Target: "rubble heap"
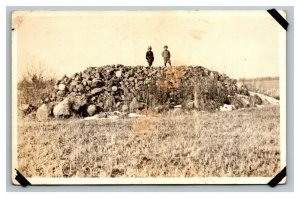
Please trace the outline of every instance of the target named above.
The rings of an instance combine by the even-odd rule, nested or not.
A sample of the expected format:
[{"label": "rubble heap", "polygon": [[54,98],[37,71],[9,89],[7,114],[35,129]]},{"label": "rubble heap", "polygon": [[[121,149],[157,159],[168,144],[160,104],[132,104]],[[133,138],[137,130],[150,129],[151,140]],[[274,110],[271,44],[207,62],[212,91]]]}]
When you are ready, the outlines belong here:
[{"label": "rubble heap", "polygon": [[201,66],[183,66],[161,67],[126,66],[120,65],[108,65],[110,66],[93,67],[89,67],[84,71],[76,73],[69,77],[65,75],[55,83],[55,91],[48,96],[44,101],[44,105],[38,109],[37,114],[38,116],[40,108],[47,115],[52,113],[55,117],[69,117],[73,115],[83,116],[82,117],[95,115],[100,112],[111,112],[115,111],[126,112],[135,112],[142,109],[148,109],[159,113],[178,106],[178,105],[187,110],[194,109],[209,111],[218,109],[225,104],[235,104],[236,108],[247,107],[251,105],[249,100],[243,103],[241,98],[250,97],[247,88],[243,86],[238,88],[237,81],[215,71],[211,71]]}]

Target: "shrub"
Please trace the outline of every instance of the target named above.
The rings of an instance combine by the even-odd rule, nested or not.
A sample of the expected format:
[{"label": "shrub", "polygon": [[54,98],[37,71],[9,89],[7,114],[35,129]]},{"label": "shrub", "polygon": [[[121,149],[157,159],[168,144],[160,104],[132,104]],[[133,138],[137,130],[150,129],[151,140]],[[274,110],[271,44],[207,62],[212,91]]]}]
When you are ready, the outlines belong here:
[{"label": "shrub", "polygon": [[53,92],[53,88],[56,80],[53,73],[46,67],[40,64],[38,66],[32,65],[30,66],[32,67],[27,68],[27,71],[23,73],[21,78],[18,82],[17,84],[17,88],[18,106],[22,105],[23,104],[30,104],[36,107],[38,107],[43,103],[48,100],[49,100],[49,94]]}]

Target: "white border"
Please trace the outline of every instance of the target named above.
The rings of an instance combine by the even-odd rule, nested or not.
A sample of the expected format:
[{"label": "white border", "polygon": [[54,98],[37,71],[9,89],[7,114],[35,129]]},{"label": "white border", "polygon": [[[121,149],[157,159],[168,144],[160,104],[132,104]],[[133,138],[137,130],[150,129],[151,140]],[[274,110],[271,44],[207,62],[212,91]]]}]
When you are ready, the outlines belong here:
[{"label": "white border", "polygon": [[[294,6],[295,21],[300,21],[300,1],[296,0],[217,0],[180,0],[165,1],[157,0],[117,0],[119,1],[111,0],[58,0],[2,0],[0,3],[0,24],[3,29],[0,33],[1,42],[0,49],[0,60],[1,64],[0,71],[1,76],[0,81],[1,93],[4,93],[8,87],[6,81],[9,76],[6,76],[6,64],[8,60],[6,48],[4,44],[7,40],[6,32],[3,30],[10,24],[6,25],[6,6],[84,6],[104,6],[110,5],[119,6],[123,5],[130,6],[134,6],[139,5],[144,6],[151,5],[160,6],[164,5],[169,6],[254,6],[266,6],[270,7],[281,6]],[[201,195],[207,197],[238,198],[242,197],[244,198],[263,197],[263,198],[271,196],[273,198],[292,197],[300,197],[300,171],[295,168],[295,178],[294,183],[296,192],[291,193],[289,192],[276,193],[272,192],[263,192],[255,193],[254,191],[280,191],[280,188],[269,188],[267,185],[264,189],[253,186],[234,186],[233,191],[252,191],[247,193],[237,192],[228,192],[220,194],[219,192],[201,192],[185,193],[175,192],[167,194],[163,192],[157,193],[146,193],[140,192],[130,193],[126,192],[118,193],[107,193],[102,192],[101,195],[97,192],[86,194],[90,197],[128,197],[132,198],[161,197],[170,197],[174,198],[189,197],[200,197]],[[10,167],[7,167],[5,161],[7,157],[3,154],[1,159],[0,168],[0,174],[3,180],[0,180],[1,188],[0,197],[17,197],[21,196],[24,198],[42,197],[46,198],[58,197],[64,197],[69,196],[73,198],[82,197],[82,193],[75,192],[71,193],[48,193],[29,193],[25,191],[59,191],[60,188],[27,188],[17,187],[13,189],[22,191],[27,193],[9,193],[5,192],[10,189],[5,185],[10,185],[11,181],[3,179]],[[295,126],[290,126],[295,132],[293,141],[296,143],[293,148],[296,154],[293,158],[295,161],[295,167],[300,167],[300,154],[299,156],[300,147],[299,143],[300,139],[300,115],[300,104],[296,101],[300,101],[300,91],[298,87],[300,84],[300,75],[299,56],[295,56],[295,62],[288,65],[294,69],[294,74],[289,73],[290,77],[295,76],[295,82],[293,82],[295,89],[295,93],[288,96],[294,96],[295,103],[294,108],[295,113],[294,117],[295,121]],[[147,188],[135,187],[135,191],[174,191],[174,188],[163,187],[159,188],[150,186]],[[0,134],[2,153],[7,149],[6,145],[12,144],[6,141],[7,134],[3,130]],[[4,113],[0,113],[0,124],[5,131],[8,119]],[[124,191],[124,189],[114,185],[113,188],[98,187],[99,191]],[[195,188],[192,189],[184,186],[176,186],[177,191],[195,191]],[[294,37],[295,53],[299,53],[299,37]],[[6,107],[6,97],[0,97],[0,108],[4,110]],[[225,191],[232,188],[217,187],[210,191]],[[295,29],[295,35],[300,35],[300,26],[296,24]],[[74,187],[74,191],[81,189],[81,191],[87,191],[88,188],[79,188]],[[196,186],[199,192],[206,189],[202,186]],[[64,191],[70,191],[66,187]],[[289,54],[290,58],[293,55]],[[10,175],[10,170],[8,174]]]},{"label": "white border", "polygon": [[[36,185],[47,184],[51,185],[62,184],[266,184],[274,177],[225,177],[221,178],[213,177],[207,178],[27,178],[32,185]],[[281,170],[286,166],[286,32],[278,23],[279,33],[279,55],[280,81],[280,126]],[[15,179],[15,169],[17,166],[17,114],[17,93],[16,91],[12,91],[12,150],[12,180],[14,184],[19,185],[19,184]],[[243,10],[233,10],[234,12],[229,12],[232,10],[222,10],[222,13],[215,10],[203,10],[200,14],[211,16],[229,16],[242,14],[244,16],[270,16],[269,13],[263,10],[252,10],[249,12],[238,12]],[[17,29],[16,27],[12,34],[12,71],[17,71]],[[32,12],[26,11],[14,11],[12,17],[12,22],[15,17],[20,15],[33,17],[40,16],[49,16],[53,14],[53,11],[36,11]],[[102,14],[112,16],[115,12],[97,11],[87,13],[84,11],[77,11],[75,16],[88,16]],[[12,89],[17,90],[17,72],[12,73]],[[55,17],[57,13],[61,16],[70,16],[75,13],[72,11],[55,11]],[[170,11],[166,14],[187,14],[187,11]],[[117,13],[127,15],[130,11],[117,11]],[[145,11],[145,13],[151,15],[156,14],[156,11]],[[284,184],[287,179],[283,179],[279,184]],[[286,17],[284,11],[280,11],[283,16]]]}]

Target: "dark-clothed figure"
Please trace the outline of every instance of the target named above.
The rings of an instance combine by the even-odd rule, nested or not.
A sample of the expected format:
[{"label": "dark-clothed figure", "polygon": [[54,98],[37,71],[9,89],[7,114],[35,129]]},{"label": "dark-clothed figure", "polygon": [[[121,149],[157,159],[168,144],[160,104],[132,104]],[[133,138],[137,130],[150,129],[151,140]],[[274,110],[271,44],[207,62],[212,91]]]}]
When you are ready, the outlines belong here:
[{"label": "dark-clothed figure", "polygon": [[152,50],[151,52],[152,48],[150,45],[148,48],[148,51],[146,53],[146,59],[148,63],[149,67],[150,65],[151,67],[154,60],[154,56]]},{"label": "dark-clothed figure", "polygon": [[164,60],[164,65],[165,67],[168,62],[171,67],[171,63],[170,59],[171,55],[169,51],[168,52],[168,47],[166,44],[164,47],[164,51],[162,52],[162,56]]}]

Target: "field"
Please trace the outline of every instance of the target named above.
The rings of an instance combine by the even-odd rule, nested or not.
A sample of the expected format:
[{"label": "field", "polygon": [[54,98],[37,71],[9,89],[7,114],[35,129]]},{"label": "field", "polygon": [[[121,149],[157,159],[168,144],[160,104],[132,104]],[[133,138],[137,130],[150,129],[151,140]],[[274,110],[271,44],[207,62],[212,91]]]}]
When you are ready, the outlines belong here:
[{"label": "field", "polygon": [[60,120],[52,119],[46,122],[40,122],[30,119],[19,119],[18,130],[18,170],[26,177],[163,177],[239,177],[272,176],[280,170],[279,119],[279,106],[267,106],[260,108],[241,109],[229,112],[198,112],[194,111],[189,113],[179,112],[172,112],[165,115],[155,115],[144,118],[132,118],[104,120],[90,120],[76,119]]},{"label": "field", "polygon": [[246,79],[241,79],[238,81],[242,84],[246,85],[249,90],[250,91],[260,93],[274,98],[279,99],[280,98],[279,85],[279,78],[275,77],[271,78],[272,77],[267,77],[265,78]]}]

